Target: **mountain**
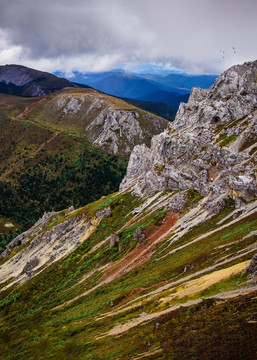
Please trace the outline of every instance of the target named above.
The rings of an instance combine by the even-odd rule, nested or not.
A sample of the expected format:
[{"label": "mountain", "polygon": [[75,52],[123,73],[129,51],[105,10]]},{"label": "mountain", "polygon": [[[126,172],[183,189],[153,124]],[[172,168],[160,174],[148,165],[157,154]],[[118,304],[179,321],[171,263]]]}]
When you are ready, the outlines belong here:
[{"label": "mountain", "polygon": [[[169,74],[164,76],[153,74],[135,74],[121,70],[112,70],[112,71],[96,73],[90,73],[82,74],[76,71],[72,79],[77,82],[86,84],[106,93],[119,97],[129,99],[138,100],[143,102],[160,103],[166,104],[174,109],[165,114],[173,114],[168,116],[172,121],[180,103],[187,101],[192,87],[198,87],[207,88],[211,86],[217,77],[216,75],[198,75],[198,76],[186,74]],[[163,109],[160,113],[160,105],[155,106],[151,104],[153,111],[159,115],[163,115]],[[147,109],[149,105],[141,103],[142,108]],[[55,74],[61,75],[59,72]]]},{"label": "mountain", "polygon": [[209,359],[255,359],[257,350],[256,335],[257,257],[256,253],[257,209],[256,163],[257,89],[256,83],[257,65],[256,61],[232,67],[220,76],[209,90],[193,89],[187,104],[181,105],[175,120],[167,129],[152,138],[151,146],[136,145],[131,153],[126,175],[118,191],[78,209],[70,208],[45,214],[30,229],[13,240],[2,255],[0,274],[1,355],[3,359],[145,359],[177,359],[186,360]]},{"label": "mountain", "polygon": [[67,87],[76,87],[78,86],[67,80],[63,78],[59,78],[49,73],[44,72],[32,69],[24,66],[18,65],[7,65],[3,66],[0,66],[0,93],[10,94],[14,95],[25,96],[42,96]]},{"label": "mountain", "polygon": [[202,75],[180,74],[176,74],[172,73],[167,75],[163,76],[152,74],[148,74],[142,75],[145,79],[152,80],[168,87],[175,88],[178,90],[190,91],[193,87],[199,87],[205,89],[209,88],[214,83],[218,76],[216,75]]},{"label": "mountain", "polygon": [[[176,113],[177,112],[176,107],[173,107],[163,102],[150,101],[146,101],[128,98],[121,98],[124,100],[129,103],[147,111],[148,111],[172,121],[174,120]],[[186,94],[185,97],[187,96]]]},{"label": "mountain", "polygon": [[153,102],[163,102],[172,107],[177,111],[181,102],[187,103],[189,96],[189,94],[182,94],[184,95],[175,92],[171,92],[163,90],[159,90],[151,93],[149,93],[143,96],[140,96],[137,100]]},{"label": "mountain", "polygon": [[110,153],[122,155],[129,154],[136,144],[145,143],[149,145],[152,136],[162,131],[168,126],[169,122],[164,119],[142,110],[120,99],[100,93],[99,91],[92,89],[65,89],[40,100],[27,112],[24,115],[26,119],[37,122],[44,126],[53,128],[58,131],[63,131],[80,136],[86,137],[92,143],[103,148]]},{"label": "mountain", "polygon": [[110,75],[99,80],[88,83],[91,86],[101,91],[118,97],[135,98],[139,97],[158,90],[169,90],[171,91],[174,90],[155,82],[151,80],[151,81],[141,78],[132,74],[122,73],[114,73]]},{"label": "mountain", "polygon": [[[93,89],[67,88],[42,97],[36,98],[25,98],[0,94],[1,111],[0,120],[1,131],[0,138],[1,146],[0,167],[0,248],[13,237],[11,233],[7,236],[10,230],[16,230],[23,231],[33,224],[44,211],[60,210],[71,205],[78,207],[95,200],[104,195],[117,190],[124,174],[129,154],[135,145],[145,143],[150,145],[151,137],[160,132],[168,125],[168,121],[130,105],[124,101],[101,93]],[[16,224],[12,228],[4,226],[7,224]]]}]

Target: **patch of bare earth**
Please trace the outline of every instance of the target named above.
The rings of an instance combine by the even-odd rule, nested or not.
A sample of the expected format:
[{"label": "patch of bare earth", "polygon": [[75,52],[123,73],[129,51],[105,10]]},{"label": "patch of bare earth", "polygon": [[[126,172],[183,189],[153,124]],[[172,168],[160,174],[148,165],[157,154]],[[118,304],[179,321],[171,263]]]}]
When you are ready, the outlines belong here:
[{"label": "patch of bare earth", "polygon": [[128,272],[132,270],[141,265],[150,259],[153,253],[154,248],[158,243],[162,241],[169,235],[171,230],[175,224],[178,219],[178,215],[174,213],[170,212],[166,214],[163,222],[160,227],[155,228],[151,226],[147,228],[144,232],[146,236],[144,242],[140,243],[128,254],[121,260],[117,263],[112,265],[106,272],[103,278],[103,281],[109,282],[115,279],[123,273]]},{"label": "patch of bare earth", "polygon": [[134,250],[133,250],[117,263],[115,264],[110,263],[101,282],[92,288],[68,301],[60,305],[56,306],[53,310],[56,310],[61,308],[72,303],[77,300],[87,295],[101,286],[111,282],[124,273],[132,270],[145,262],[152,256],[154,247],[160,242],[164,240],[170,233],[176,223],[178,219],[178,215],[174,213],[170,212],[166,214],[163,222],[160,226],[155,229],[151,227],[146,230],[146,235],[148,235],[142,244],[138,244]]}]

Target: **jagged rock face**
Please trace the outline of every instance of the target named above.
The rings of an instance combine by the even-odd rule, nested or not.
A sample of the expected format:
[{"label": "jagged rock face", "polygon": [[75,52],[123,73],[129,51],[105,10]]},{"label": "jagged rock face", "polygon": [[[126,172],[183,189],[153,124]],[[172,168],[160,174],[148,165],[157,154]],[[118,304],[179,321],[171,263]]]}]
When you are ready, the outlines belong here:
[{"label": "jagged rock face", "polygon": [[86,93],[61,94],[54,98],[46,105],[53,120],[56,119],[65,126],[69,125],[71,129],[78,126],[82,134],[92,143],[105,149],[107,152],[115,154],[130,154],[135,145],[145,143],[149,146],[152,136],[158,134],[162,131],[169,125],[169,121],[152,114],[131,106],[123,101],[116,99],[92,90]]},{"label": "jagged rock face", "polygon": [[211,87],[210,89],[206,90],[195,88],[193,88],[188,102],[187,104],[182,103],[177,114],[176,121],[177,128],[182,128],[187,125],[198,124],[202,122],[207,123],[217,122],[226,123],[232,120],[238,119],[248,114],[256,108],[257,108],[256,99],[257,69],[257,61],[234,66],[222,74]]},{"label": "jagged rock face", "polygon": [[255,62],[233,67],[220,76],[215,83],[209,90],[193,89],[188,104],[181,104],[174,123],[161,134],[153,137],[150,149],[143,145],[135,147],[131,155],[126,176],[121,185],[121,190],[131,187],[136,195],[149,194],[166,189],[179,190],[193,188],[205,196],[209,194],[211,199],[216,199],[220,196],[231,196],[237,199],[241,197],[248,201],[257,196],[256,183],[256,173],[255,153],[257,126],[257,113],[256,109],[257,99],[257,60]]},{"label": "jagged rock face", "polygon": [[[12,257],[0,267],[0,282],[11,274],[17,279],[13,282],[24,282],[42,270],[42,269],[70,253],[85,241],[92,233],[103,218],[111,215],[111,209],[108,207],[96,213],[94,218],[89,219],[84,215],[73,217],[69,217],[74,211],[73,206],[66,210],[67,219],[62,220],[60,213],[50,212],[43,215],[32,228],[15,238],[12,242],[8,244],[7,248],[0,256],[6,258],[11,252],[12,247],[23,244],[29,245]],[[58,224],[52,227],[51,223],[61,220]]]},{"label": "jagged rock face", "polygon": [[253,278],[253,277],[257,276],[257,252],[253,257],[253,259],[252,259],[250,264],[247,269],[248,272],[250,273],[249,278]]},{"label": "jagged rock face", "polygon": [[136,111],[113,110],[109,107],[98,115],[90,125],[86,128],[85,133],[87,138],[96,145],[106,148],[111,153],[117,154],[122,147],[124,153],[130,153],[132,150],[135,144],[139,144],[148,140],[153,132],[158,133],[166,127],[168,123],[161,119],[153,116],[149,114],[149,127],[143,127],[139,120],[139,113]]}]

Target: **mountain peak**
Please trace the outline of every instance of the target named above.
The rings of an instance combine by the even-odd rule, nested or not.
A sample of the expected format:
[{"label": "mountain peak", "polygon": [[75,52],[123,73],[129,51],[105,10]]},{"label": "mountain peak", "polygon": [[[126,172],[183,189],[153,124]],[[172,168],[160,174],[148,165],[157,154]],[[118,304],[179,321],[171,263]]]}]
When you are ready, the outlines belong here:
[{"label": "mountain peak", "polygon": [[237,199],[242,198],[247,201],[257,197],[256,187],[255,166],[253,154],[256,143],[257,111],[256,112],[257,94],[256,83],[257,61],[235,66],[223,73],[209,90],[193,89],[187,104],[181,104],[175,120],[164,132],[153,137],[150,149],[146,149],[145,146],[136,146],[131,154],[126,176],[121,185],[121,189],[133,188],[134,193],[138,195],[149,194],[162,190],[181,190],[189,188],[194,189],[204,196],[208,195],[214,201],[231,196]]},{"label": "mountain peak", "polygon": [[58,90],[62,89],[66,87],[77,87],[76,85],[67,80],[63,78],[59,78],[49,73],[40,71],[23,66],[13,64],[15,65],[8,65],[0,66],[0,89],[2,93],[25,96],[42,96],[52,92]]}]

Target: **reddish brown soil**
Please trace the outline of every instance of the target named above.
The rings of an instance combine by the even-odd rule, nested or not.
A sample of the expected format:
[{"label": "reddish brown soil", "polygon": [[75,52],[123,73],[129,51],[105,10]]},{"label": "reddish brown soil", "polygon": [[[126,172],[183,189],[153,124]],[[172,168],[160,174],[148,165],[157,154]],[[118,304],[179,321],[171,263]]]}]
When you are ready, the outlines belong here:
[{"label": "reddish brown soil", "polygon": [[[168,212],[165,217],[162,224],[158,227],[154,227],[150,226],[145,230],[146,238],[142,243],[138,244],[134,250],[133,250],[117,263],[115,264],[110,264],[109,269],[107,266],[107,270],[100,283],[85,292],[62,304],[52,309],[55,310],[59,309],[85,296],[98,288],[103,285],[109,283],[124,273],[132,270],[146,262],[152,255],[154,248],[157,244],[165,239],[170,233],[173,227],[176,223],[178,219],[178,215],[174,213]],[[142,287],[139,291],[140,292],[144,290]]]},{"label": "reddish brown soil", "polygon": [[24,111],[19,114],[18,114],[16,118],[18,118],[22,117],[32,110],[37,104],[45,100],[47,98],[43,98],[33,103],[26,107]]},{"label": "reddish brown soil", "polygon": [[178,219],[178,215],[174,213],[168,212],[165,217],[162,224],[158,227],[149,226],[144,232],[146,236],[145,240],[141,243],[137,245],[134,249],[121,260],[117,263],[111,266],[106,272],[102,281],[109,282],[113,280],[123,273],[130,271],[141,265],[147,261],[152,256],[154,248],[157,244],[165,239],[169,234],[171,229],[175,224]]}]

